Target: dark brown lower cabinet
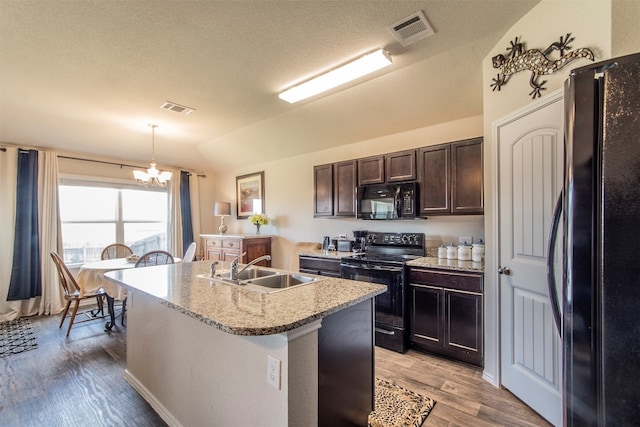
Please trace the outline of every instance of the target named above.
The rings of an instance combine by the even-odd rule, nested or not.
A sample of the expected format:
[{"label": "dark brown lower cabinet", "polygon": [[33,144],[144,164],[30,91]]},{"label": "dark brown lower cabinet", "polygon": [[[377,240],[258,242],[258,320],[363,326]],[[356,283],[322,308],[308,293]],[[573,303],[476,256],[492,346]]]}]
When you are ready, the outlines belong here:
[{"label": "dark brown lower cabinet", "polygon": [[334,427],[367,426],[368,415],[374,408],[374,364],[373,299],[369,299],[325,317],[318,332],[318,427]]},{"label": "dark brown lower cabinet", "polygon": [[479,274],[437,271],[411,268],[409,272],[410,330],[411,343],[414,348],[439,354],[479,366],[483,366],[483,276]]}]

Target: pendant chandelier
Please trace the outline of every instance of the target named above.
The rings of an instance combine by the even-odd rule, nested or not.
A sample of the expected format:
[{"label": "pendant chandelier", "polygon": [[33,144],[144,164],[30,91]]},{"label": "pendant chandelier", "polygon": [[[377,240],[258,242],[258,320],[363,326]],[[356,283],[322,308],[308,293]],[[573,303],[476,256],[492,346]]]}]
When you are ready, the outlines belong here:
[{"label": "pendant chandelier", "polygon": [[152,157],[150,167],[146,172],[138,170],[133,170],[134,177],[139,185],[149,186],[150,185],[156,185],[161,187],[165,187],[172,176],[172,172],[166,171],[160,171],[156,168],[155,157],[155,128],[159,126],[155,124],[149,124],[148,126],[152,128]]}]

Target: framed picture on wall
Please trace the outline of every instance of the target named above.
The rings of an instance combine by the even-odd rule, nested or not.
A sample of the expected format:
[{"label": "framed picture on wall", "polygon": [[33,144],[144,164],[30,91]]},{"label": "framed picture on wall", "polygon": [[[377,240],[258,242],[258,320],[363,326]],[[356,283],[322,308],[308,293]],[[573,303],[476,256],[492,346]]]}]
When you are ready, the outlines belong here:
[{"label": "framed picture on wall", "polygon": [[264,190],[264,171],[254,173],[236,177],[237,207],[237,219],[245,219],[254,213],[264,213],[264,201],[265,197]]}]

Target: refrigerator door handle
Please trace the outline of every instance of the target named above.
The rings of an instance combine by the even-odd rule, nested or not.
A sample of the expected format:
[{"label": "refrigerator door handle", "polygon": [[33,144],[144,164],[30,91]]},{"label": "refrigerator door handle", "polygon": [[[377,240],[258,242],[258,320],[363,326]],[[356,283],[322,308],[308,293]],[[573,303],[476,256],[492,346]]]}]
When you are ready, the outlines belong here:
[{"label": "refrigerator door handle", "polygon": [[547,281],[551,305],[554,321],[560,337],[562,337],[561,316],[560,308],[555,276],[555,264],[554,266],[556,243],[559,223],[562,211],[563,194],[563,190],[559,196],[556,205],[554,209],[549,240],[548,242],[547,275]]}]

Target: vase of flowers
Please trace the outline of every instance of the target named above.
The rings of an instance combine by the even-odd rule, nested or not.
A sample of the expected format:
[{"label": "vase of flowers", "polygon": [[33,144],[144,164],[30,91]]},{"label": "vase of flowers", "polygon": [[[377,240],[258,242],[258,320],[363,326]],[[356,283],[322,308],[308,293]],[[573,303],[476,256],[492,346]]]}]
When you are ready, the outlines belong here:
[{"label": "vase of flowers", "polygon": [[256,232],[257,235],[261,234],[260,233],[260,229],[261,225],[267,225],[269,222],[269,217],[265,214],[254,214],[249,217],[249,221],[256,226],[257,231]]}]

